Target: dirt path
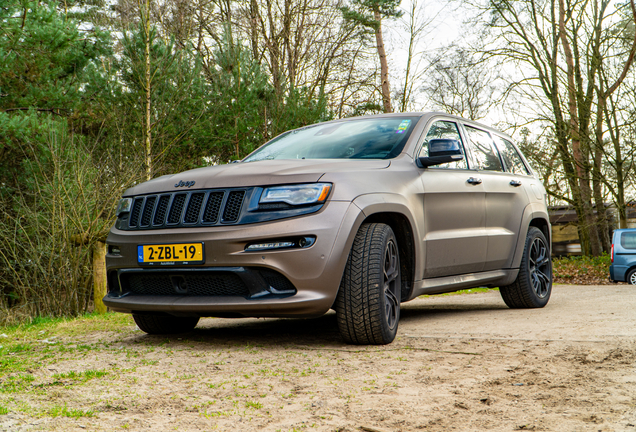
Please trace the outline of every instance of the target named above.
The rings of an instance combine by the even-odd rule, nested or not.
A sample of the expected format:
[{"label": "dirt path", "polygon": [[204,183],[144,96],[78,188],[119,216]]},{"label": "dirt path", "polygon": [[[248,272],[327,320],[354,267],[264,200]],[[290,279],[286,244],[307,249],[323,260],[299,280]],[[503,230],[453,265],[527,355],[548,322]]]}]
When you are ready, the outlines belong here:
[{"label": "dirt path", "polygon": [[[0,431],[45,430],[264,431],[512,431],[516,430],[567,431],[636,431],[636,288],[625,285],[599,286],[560,286],[556,286],[550,303],[542,310],[508,310],[497,292],[418,299],[405,305],[397,341],[386,347],[357,347],[341,344],[333,314],[314,320],[236,320],[204,319],[193,333],[169,339],[144,335],[131,324],[120,332],[91,333],[78,339],[58,342],[73,354],[49,359],[50,363],[33,370],[32,391],[13,396],[0,392],[0,405],[10,405],[9,397],[23,397],[22,403],[42,412],[53,403],[79,415],[31,416],[27,410],[0,416]],[[90,378],[80,382],[72,376],[94,370]]]}]

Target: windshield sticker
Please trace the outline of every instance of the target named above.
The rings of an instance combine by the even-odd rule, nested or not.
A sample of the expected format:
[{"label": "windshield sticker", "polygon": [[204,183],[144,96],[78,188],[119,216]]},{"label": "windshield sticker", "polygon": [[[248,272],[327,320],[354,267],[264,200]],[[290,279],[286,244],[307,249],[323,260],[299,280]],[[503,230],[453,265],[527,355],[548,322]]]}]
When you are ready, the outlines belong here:
[{"label": "windshield sticker", "polygon": [[408,128],[410,124],[411,120],[403,120],[396,131],[396,133],[404,133]]}]

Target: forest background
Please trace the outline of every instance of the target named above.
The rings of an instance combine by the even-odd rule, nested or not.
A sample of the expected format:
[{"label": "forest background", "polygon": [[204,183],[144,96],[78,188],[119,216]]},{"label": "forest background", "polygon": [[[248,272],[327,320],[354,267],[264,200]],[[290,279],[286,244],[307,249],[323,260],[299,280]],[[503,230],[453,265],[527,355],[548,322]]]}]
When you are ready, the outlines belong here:
[{"label": "forest background", "polygon": [[[103,261],[104,238],[113,222],[116,201],[128,186],[160,175],[241,158],[282,131],[326,120],[373,113],[439,110],[488,123],[513,135],[544,180],[550,204],[570,205],[577,212],[579,236],[585,255],[598,256],[610,250],[610,227],[627,227],[628,209],[634,205],[634,155],[636,135],[636,76],[633,65],[636,48],[636,8],[633,1],[587,0],[414,0],[400,4],[400,0],[62,0],[58,1],[4,0],[0,2],[0,325],[44,315],[76,315],[92,309],[93,264]],[[438,23],[441,11],[462,24],[459,38],[450,41]]]}]

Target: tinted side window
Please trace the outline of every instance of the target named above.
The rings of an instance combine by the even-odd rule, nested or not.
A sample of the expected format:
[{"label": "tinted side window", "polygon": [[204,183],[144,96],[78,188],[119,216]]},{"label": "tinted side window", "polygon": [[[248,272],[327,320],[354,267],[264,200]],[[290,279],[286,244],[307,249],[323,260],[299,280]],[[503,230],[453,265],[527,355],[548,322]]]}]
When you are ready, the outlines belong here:
[{"label": "tinted side window", "polygon": [[[464,146],[461,139],[456,123],[448,121],[436,121],[430,128],[425,138],[419,157],[427,157],[429,154],[429,149],[428,144],[430,139],[439,138],[450,139],[454,139],[460,142],[460,146],[462,150],[462,154],[465,154]],[[435,166],[435,168],[460,169],[467,169],[467,165],[466,158],[456,162],[447,163]]]},{"label": "tinted side window", "polygon": [[489,133],[469,126],[465,126],[470,141],[472,145],[473,154],[477,165],[476,167],[478,170],[497,171],[503,171],[502,165]]},{"label": "tinted side window", "polygon": [[624,232],[621,236],[621,246],[626,249],[636,249],[636,232]]},{"label": "tinted side window", "polygon": [[494,140],[508,171],[514,174],[521,175],[529,175],[529,173],[514,145],[509,141],[494,135]]}]

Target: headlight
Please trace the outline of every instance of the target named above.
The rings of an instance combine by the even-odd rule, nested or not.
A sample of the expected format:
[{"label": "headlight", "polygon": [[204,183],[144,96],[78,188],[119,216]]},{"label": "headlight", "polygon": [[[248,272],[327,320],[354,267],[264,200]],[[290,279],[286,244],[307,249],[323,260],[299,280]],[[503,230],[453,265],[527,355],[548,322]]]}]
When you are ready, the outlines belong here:
[{"label": "headlight", "polygon": [[116,209],[116,216],[118,217],[123,213],[130,212],[131,206],[132,208],[133,199],[131,198],[123,198],[121,199],[120,199]]},{"label": "headlight", "polygon": [[315,183],[308,184],[281,186],[265,188],[260,199],[259,203],[279,203],[283,202],[292,205],[297,205],[321,203],[325,201],[329,194],[332,185],[328,183]]}]

